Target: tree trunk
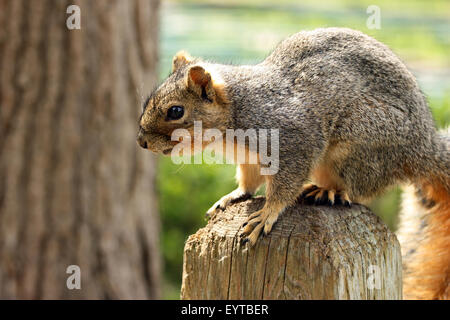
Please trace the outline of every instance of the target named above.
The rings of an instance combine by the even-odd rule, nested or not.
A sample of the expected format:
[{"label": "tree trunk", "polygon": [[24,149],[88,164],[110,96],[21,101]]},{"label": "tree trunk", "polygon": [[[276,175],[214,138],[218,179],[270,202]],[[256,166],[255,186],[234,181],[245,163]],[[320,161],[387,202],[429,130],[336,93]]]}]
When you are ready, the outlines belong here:
[{"label": "tree trunk", "polygon": [[[44,299],[77,298],[157,298],[159,294],[160,263],[158,249],[158,218],[154,185],[155,159],[150,153],[138,148],[135,140],[141,101],[136,89],[146,92],[156,83],[158,1],[144,1],[98,0],[94,1],[44,0],[0,0],[0,298]],[[67,6],[77,4],[81,10],[81,30],[69,30],[66,26]],[[79,265],[81,273],[81,289],[69,290],[65,283],[70,274],[65,272],[69,265]]]},{"label": "tree trunk", "polygon": [[400,246],[395,236],[377,216],[361,205],[353,205],[351,209],[343,207],[312,206],[300,205],[287,209],[281,216],[269,235],[259,240],[253,249],[239,243],[241,227],[248,215],[263,207],[264,198],[257,198],[230,207],[210,220],[207,226],[188,238],[184,253],[183,280],[181,294],[181,299],[401,299],[402,295]]}]

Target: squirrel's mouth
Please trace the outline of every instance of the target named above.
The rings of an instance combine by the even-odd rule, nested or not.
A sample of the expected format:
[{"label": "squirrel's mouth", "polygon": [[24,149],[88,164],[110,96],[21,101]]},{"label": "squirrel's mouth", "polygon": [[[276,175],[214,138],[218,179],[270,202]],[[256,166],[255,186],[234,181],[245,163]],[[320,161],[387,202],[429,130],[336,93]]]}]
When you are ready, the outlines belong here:
[{"label": "squirrel's mouth", "polygon": [[170,149],[166,149],[161,152],[165,155],[166,155],[170,154],[173,149],[174,148],[168,148]]}]

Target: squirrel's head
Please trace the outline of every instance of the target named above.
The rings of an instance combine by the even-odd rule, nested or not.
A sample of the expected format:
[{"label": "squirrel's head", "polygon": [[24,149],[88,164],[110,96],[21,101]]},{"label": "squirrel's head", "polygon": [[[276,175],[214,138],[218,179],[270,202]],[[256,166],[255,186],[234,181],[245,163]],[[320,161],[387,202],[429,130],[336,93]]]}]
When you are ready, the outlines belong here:
[{"label": "squirrel's head", "polygon": [[186,52],[178,52],[173,59],[172,72],[169,76],[148,98],[145,102],[139,124],[139,131],[137,140],[139,145],[154,152],[161,152],[168,155],[178,141],[171,141],[172,132],[177,129],[187,129],[193,138],[193,131],[194,121],[201,121],[203,130],[216,128],[224,132],[230,119],[230,114],[224,85],[214,65],[191,57]]}]

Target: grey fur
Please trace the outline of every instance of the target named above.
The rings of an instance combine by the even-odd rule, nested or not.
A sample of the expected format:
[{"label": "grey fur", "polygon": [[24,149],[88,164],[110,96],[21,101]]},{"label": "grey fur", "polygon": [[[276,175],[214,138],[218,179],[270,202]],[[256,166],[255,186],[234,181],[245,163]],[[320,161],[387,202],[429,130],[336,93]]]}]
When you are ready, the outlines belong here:
[{"label": "grey fur", "polygon": [[[270,179],[270,187],[266,192],[267,203],[282,203],[284,207],[294,202],[315,168],[322,166],[330,170],[340,182],[340,188],[346,191],[352,200],[361,201],[369,199],[395,183],[408,181],[415,183],[431,177],[440,181],[446,189],[450,191],[450,159],[448,138],[436,132],[431,113],[414,77],[396,55],[386,46],[359,31],[343,28],[328,28],[297,33],[280,43],[272,53],[261,63],[251,66],[224,65],[185,57],[174,62],[174,71],[152,96],[141,120],[140,141],[148,141],[152,150],[159,151],[168,147],[167,136],[171,131],[166,128],[191,127],[194,120],[203,120],[205,128],[218,128],[224,132],[225,128],[240,129],[280,129],[279,172]],[[198,88],[189,88],[186,80],[192,67],[197,65],[211,71],[212,79],[222,79],[225,98],[221,103],[211,90],[200,94]],[[189,108],[183,122],[164,124],[163,116],[171,101],[177,101]]]},{"label": "grey fur", "polygon": [[280,128],[280,193],[297,192],[309,176],[313,166],[318,163],[325,154],[329,145],[348,141],[351,149],[347,157],[334,164],[334,169],[345,183],[345,188],[352,199],[369,198],[395,183],[415,177],[419,179],[434,174],[450,173],[449,167],[450,159],[448,147],[443,147],[436,132],[430,111],[414,77],[389,48],[372,38],[358,31],[340,28],[329,28],[298,33],[285,40],[261,63],[255,66],[222,66],[218,69],[225,80],[228,96],[232,103],[233,117],[232,128]]}]

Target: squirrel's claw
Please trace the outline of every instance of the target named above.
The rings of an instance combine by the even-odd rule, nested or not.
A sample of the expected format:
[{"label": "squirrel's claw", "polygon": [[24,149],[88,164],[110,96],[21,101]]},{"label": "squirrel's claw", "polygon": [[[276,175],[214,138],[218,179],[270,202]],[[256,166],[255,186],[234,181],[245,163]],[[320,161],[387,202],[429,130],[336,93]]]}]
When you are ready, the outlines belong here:
[{"label": "squirrel's claw", "polygon": [[351,207],[352,203],[352,202],[349,197],[346,191],[341,191],[336,194],[336,199],[335,203],[337,204],[341,204],[347,207]]},{"label": "squirrel's claw", "polygon": [[303,191],[299,197],[299,201],[307,204],[326,205],[332,206],[333,205],[342,205],[350,207],[352,203],[346,191],[337,191],[332,189],[328,190],[313,184],[309,184],[304,186]]},{"label": "squirrel's claw", "polygon": [[277,220],[279,215],[285,209],[281,206],[277,206],[269,205],[269,206],[255,212],[248,217],[247,220],[243,225],[243,230],[241,236],[241,243],[244,244],[248,242],[251,247],[255,245],[258,239],[261,235],[265,237],[271,232],[273,226]]},{"label": "squirrel's claw", "polygon": [[238,202],[247,200],[253,196],[250,193],[244,192],[239,189],[237,189],[219,199],[206,213],[205,216],[207,218],[211,218],[219,211],[223,211],[230,204],[232,204]]}]

